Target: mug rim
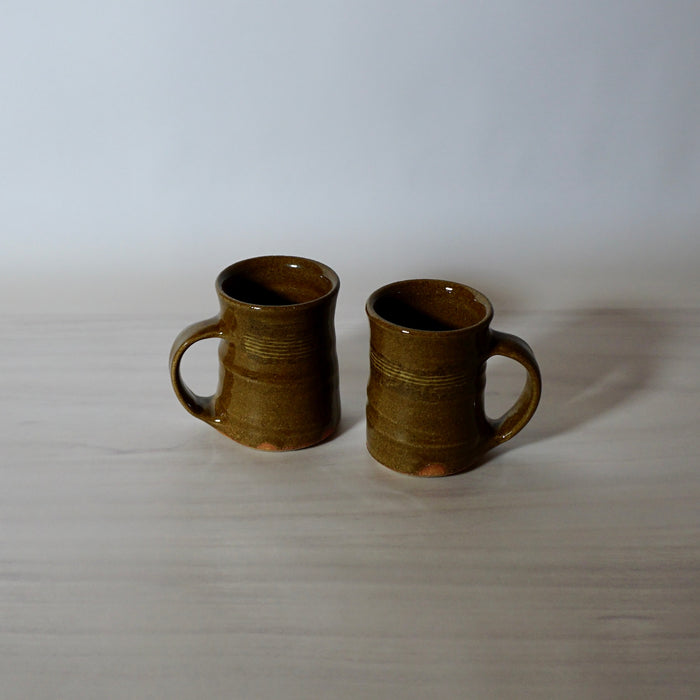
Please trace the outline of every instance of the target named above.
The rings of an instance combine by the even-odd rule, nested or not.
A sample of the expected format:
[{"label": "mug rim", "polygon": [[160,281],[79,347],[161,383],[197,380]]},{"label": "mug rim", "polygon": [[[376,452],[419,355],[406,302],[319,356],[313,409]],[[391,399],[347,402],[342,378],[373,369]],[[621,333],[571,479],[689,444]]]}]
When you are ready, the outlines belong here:
[{"label": "mug rim", "polygon": [[[481,292],[472,287],[462,283],[436,278],[413,278],[415,279],[400,280],[383,285],[370,294],[365,305],[365,309],[369,319],[390,330],[400,330],[410,335],[419,335],[429,337],[443,337],[473,331],[480,327],[489,325],[493,317],[493,307],[489,299]],[[427,330],[394,323],[378,313],[374,307],[377,300],[384,294],[393,289],[426,283],[446,287],[457,287],[471,293],[482,305],[485,311],[484,315],[474,323],[457,328],[442,330]]]},{"label": "mug rim", "polygon": [[[311,307],[337,294],[340,284],[339,276],[334,270],[324,263],[313,259],[301,256],[277,254],[249,257],[235,262],[223,269],[218,275],[215,283],[216,291],[220,298],[226,302],[258,310],[280,310]],[[230,277],[235,268],[241,267],[255,261],[286,261],[290,263],[309,263],[318,266],[331,283],[330,289],[325,293],[307,301],[280,305],[247,302],[227,294],[223,289],[223,282]]]}]

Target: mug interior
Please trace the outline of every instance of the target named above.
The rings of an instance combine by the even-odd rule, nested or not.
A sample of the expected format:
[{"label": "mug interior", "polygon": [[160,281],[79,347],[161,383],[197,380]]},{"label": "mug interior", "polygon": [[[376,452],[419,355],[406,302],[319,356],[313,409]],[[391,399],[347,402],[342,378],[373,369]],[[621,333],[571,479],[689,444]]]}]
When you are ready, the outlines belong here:
[{"label": "mug interior", "polygon": [[255,306],[282,306],[306,303],[322,297],[330,293],[338,284],[337,278],[330,268],[309,259],[281,256],[269,256],[241,261],[231,266],[221,273],[218,283],[223,294],[238,301]]},{"label": "mug interior", "polygon": [[464,285],[438,280],[409,280],[389,285],[375,292],[369,300],[368,309],[386,322],[406,328],[423,331],[452,331],[471,327],[489,318],[491,314],[491,306],[487,299],[479,292]]}]

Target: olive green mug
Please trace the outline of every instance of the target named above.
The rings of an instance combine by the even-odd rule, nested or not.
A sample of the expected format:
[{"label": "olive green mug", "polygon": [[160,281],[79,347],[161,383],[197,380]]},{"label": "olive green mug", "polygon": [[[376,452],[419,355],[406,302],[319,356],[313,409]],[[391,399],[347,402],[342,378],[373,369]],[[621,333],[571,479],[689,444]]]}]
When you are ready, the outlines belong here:
[{"label": "olive green mug", "polygon": [[[488,450],[510,439],[526,425],[537,407],[541,391],[541,375],[531,348],[520,338],[490,329],[493,312],[490,302],[482,293],[459,283],[429,279],[399,281],[377,289],[365,304],[370,327],[370,375],[367,390],[367,446],[371,455],[382,464],[397,471],[419,476],[443,476],[462,472],[474,466]],[[514,406],[499,419],[488,418],[484,408],[485,370],[488,357],[503,355],[521,363],[527,371],[526,383]]]},{"label": "olive green mug", "polygon": [[[188,412],[240,443],[263,450],[294,450],[320,443],[335,432],[340,418],[339,380],[334,327],[334,315],[339,285],[338,275],[324,264],[304,258],[287,256],[263,256],[238,262],[222,271],[215,282],[221,311],[212,318],[188,326],[175,338],[170,355],[171,381],[177,397]],[[219,384],[215,394],[208,397],[198,396],[189,389],[181,377],[180,365],[183,354],[192,344],[207,338],[219,338]]]}]

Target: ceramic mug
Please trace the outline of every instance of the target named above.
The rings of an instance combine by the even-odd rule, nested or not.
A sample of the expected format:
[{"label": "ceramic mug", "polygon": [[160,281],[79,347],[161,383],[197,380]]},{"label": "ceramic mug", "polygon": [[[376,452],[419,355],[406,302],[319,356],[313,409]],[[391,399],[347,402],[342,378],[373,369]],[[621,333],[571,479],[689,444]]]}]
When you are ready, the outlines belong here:
[{"label": "ceramic mug", "polygon": [[[493,313],[491,302],[481,293],[463,284],[431,279],[417,279],[397,282],[380,288],[369,297],[366,306],[370,327],[370,376],[367,389],[367,446],[370,454],[382,464],[397,471],[420,476],[443,476],[464,471],[475,465],[487,451],[511,438],[527,424],[536,409],[541,391],[540,372],[531,348],[519,338],[489,328]],[[521,363],[527,371],[526,384],[513,407],[496,421],[486,416],[484,408],[485,369],[488,357],[503,355]]]},{"label": "ceramic mug", "polygon": [[[176,395],[187,411],[241,444],[265,450],[292,450],[307,447],[325,440],[336,430],[340,415],[338,368],[335,340],[334,315],[339,285],[337,274],[324,264],[304,258],[285,256],[264,256],[238,262],[225,269],[215,281],[221,311],[214,317],[191,325],[183,330],[174,341],[170,356],[171,379]],[[180,372],[181,358],[189,346],[206,338],[220,338],[219,386],[214,396],[204,397],[195,394],[185,385]]]}]

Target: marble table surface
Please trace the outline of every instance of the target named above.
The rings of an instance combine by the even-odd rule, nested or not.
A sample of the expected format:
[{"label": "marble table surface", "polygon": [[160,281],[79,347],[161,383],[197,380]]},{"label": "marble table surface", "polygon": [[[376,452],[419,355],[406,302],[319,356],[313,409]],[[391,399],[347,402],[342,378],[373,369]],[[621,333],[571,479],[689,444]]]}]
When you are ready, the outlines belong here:
[{"label": "marble table surface", "polygon": [[[365,319],[338,319],[343,419],[338,437],[318,447],[288,454],[262,453],[237,445],[184,412],[171,391],[166,363],[170,342],[191,317],[40,315],[2,318],[0,509],[0,698],[42,698],[662,698],[700,698],[700,311],[614,308],[497,314],[493,326],[528,339],[541,363],[544,385],[542,404],[530,425],[475,471],[444,479],[419,479],[396,474],[378,465],[364,450],[364,396],[368,367]],[[487,406],[493,415],[507,406],[520,387],[522,371],[504,360],[489,361]],[[182,368],[194,389],[214,387],[215,340],[193,347]]]}]

